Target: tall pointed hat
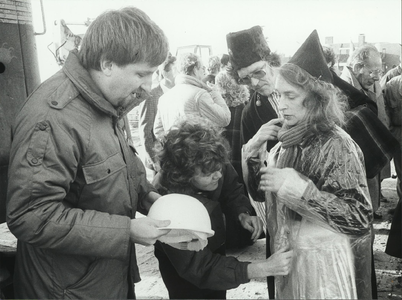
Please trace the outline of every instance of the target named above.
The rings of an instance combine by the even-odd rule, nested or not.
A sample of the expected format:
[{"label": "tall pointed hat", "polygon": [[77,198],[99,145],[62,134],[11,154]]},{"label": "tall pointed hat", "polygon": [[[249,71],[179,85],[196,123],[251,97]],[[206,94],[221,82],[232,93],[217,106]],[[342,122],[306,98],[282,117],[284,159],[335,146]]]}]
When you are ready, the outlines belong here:
[{"label": "tall pointed hat", "polygon": [[317,31],[315,29],[288,62],[296,65],[308,72],[311,75],[322,80],[332,83],[333,81],[333,77],[327,65]]}]

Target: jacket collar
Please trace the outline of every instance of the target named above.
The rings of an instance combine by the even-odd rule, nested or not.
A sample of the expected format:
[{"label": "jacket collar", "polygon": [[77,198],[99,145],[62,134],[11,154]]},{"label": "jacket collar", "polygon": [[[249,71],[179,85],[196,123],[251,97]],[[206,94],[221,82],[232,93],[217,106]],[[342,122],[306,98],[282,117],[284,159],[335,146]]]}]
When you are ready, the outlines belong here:
[{"label": "jacket collar", "polygon": [[80,60],[78,56],[78,50],[73,50],[75,51],[71,51],[67,58],[62,70],[66,75],[74,84],[82,96],[87,102],[96,107],[100,110],[109,115],[114,117],[119,118],[123,116],[129,112],[137,103],[133,103],[128,107],[121,107],[115,108],[109,101],[105,99],[102,93],[98,87],[92,79],[89,73],[82,65]]},{"label": "jacket collar", "polygon": [[184,74],[180,74],[176,76],[175,80],[175,84],[187,84],[195,86],[206,90],[209,92],[211,91],[211,88],[210,88],[204,83],[200,80],[192,76],[191,76]]},{"label": "jacket collar", "polygon": [[342,73],[341,78],[353,85],[356,88],[361,91],[375,101],[376,97],[377,99],[381,93],[381,89],[379,88],[377,80],[368,90],[367,90],[362,87],[360,83],[357,79],[355,75],[353,73],[350,67],[345,67],[347,68],[344,68]]}]

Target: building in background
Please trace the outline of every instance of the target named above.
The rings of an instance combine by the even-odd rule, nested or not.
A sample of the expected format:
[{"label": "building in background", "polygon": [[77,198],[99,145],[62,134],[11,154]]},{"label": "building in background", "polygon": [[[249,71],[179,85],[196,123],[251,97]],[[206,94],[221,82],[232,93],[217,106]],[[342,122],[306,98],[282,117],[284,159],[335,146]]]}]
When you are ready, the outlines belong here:
[{"label": "building in background", "polygon": [[340,71],[345,67],[348,59],[351,53],[357,48],[365,44],[370,44],[375,46],[381,54],[383,65],[383,71],[384,73],[395,66],[399,65],[401,57],[401,44],[397,43],[380,42],[372,43],[366,42],[365,34],[359,34],[357,43],[352,41],[340,43],[334,43],[334,37],[325,37],[325,44],[333,49],[336,55],[337,62],[337,66]]}]

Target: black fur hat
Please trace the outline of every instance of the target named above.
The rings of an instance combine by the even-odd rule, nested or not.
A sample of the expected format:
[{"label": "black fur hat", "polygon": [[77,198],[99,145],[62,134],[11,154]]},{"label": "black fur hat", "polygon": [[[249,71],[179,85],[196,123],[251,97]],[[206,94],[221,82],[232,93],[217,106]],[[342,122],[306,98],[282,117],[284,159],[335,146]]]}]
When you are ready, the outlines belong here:
[{"label": "black fur hat", "polygon": [[258,61],[263,60],[271,54],[271,51],[263,34],[261,26],[254,26],[252,28],[236,32],[233,32],[226,35],[228,50],[229,55],[231,64],[235,69],[240,69],[248,66]]}]

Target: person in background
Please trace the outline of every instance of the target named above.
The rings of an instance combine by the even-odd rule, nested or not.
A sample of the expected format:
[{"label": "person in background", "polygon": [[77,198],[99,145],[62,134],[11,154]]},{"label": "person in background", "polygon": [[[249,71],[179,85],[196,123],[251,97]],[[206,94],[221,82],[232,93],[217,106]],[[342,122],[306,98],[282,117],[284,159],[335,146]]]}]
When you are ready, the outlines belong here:
[{"label": "person in background", "polygon": [[229,142],[231,151],[231,163],[234,167],[240,178],[241,182],[243,181],[242,177],[241,160],[241,147],[240,128],[242,112],[250,96],[249,90],[246,86],[237,84],[237,83],[227,72],[223,71],[216,76],[215,81],[216,84],[219,89],[222,96],[228,106],[231,113],[231,120],[229,125],[225,127],[224,135]]},{"label": "person in background", "polygon": [[226,72],[228,67],[230,67],[229,55],[227,54],[222,54],[220,61],[221,64],[220,69],[221,72],[224,71]]},{"label": "person in background", "polygon": [[175,83],[175,79],[177,72],[175,63],[177,58],[169,53],[168,57],[158,69],[160,78],[158,86],[151,90],[151,96],[140,104],[139,109],[139,137],[141,142],[144,146],[145,150],[144,164],[153,176],[157,171],[157,166],[155,163],[155,152],[154,147],[157,140],[154,134],[153,130],[159,99],[162,95],[173,87]]},{"label": "person in background", "polygon": [[266,260],[247,262],[240,262],[235,257],[225,257],[225,219],[222,214],[239,222],[243,228],[250,231],[252,240],[256,240],[262,231],[262,222],[257,216],[250,216],[251,206],[242,186],[238,181],[237,174],[229,161],[228,154],[227,142],[221,133],[222,129],[203,119],[193,118],[175,124],[163,139],[162,146],[158,154],[161,170],[155,177],[153,183],[162,195],[174,193],[186,194],[196,198],[205,206],[210,216],[212,228],[215,232],[214,236],[208,238],[208,245],[198,252],[185,249],[179,250],[167,244],[159,242],[155,243],[155,255],[158,260],[162,278],[167,288],[171,299],[226,299],[226,291],[247,282],[252,278],[263,277],[270,275],[286,275],[291,263],[292,252],[279,251],[278,255],[272,256]]},{"label": "person in background", "polygon": [[401,68],[402,63],[400,61],[399,65],[392,68],[386,72],[384,76],[380,79],[380,85],[382,89],[385,89],[385,86],[388,81],[394,77],[402,74],[402,66]]},{"label": "person in background", "polygon": [[394,163],[397,176],[397,192],[399,200],[394,213],[391,227],[385,251],[386,253],[395,257],[402,258],[402,204],[401,181],[401,169],[402,165],[401,161],[402,143],[402,132],[401,128],[402,116],[402,80],[401,75],[397,75],[389,80],[386,84],[384,90],[385,107],[391,122],[390,131],[399,142],[400,151],[399,154],[394,156]]},{"label": "person in background", "polygon": [[216,87],[211,88],[201,80],[205,77],[205,68],[199,56],[192,53],[185,53],[180,56],[178,68],[179,73],[175,79],[175,86],[170,90],[160,97],[157,113],[154,126],[154,133],[158,140],[162,138],[164,134],[168,132],[175,122],[182,119],[196,117],[202,117],[211,121],[218,126],[223,127],[227,126],[230,122],[230,111],[220,93]]},{"label": "person in background", "polygon": [[328,68],[332,71],[338,75],[339,75],[339,73],[337,67],[335,66],[336,62],[336,56],[334,51],[331,47],[327,46],[322,46],[323,48],[324,56],[327,63]]},{"label": "person in background", "polygon": [[[348,66],[344,68],[340,77],[347,82],[355,87],[366,95],[377,104],[378,112],[378,117],[385,126],[389,129],[389,119],[385,111],[385,105],[382,90],[378,81],[380,80],[382,73],[382,65],[381,54],[373,45],[365,44],[354,51],[348,59]],[[390,165],[389,161],[380,174],[376,175],[374,178],[368,179],[368,183],[374,212],[374,217],[377,219],[382,219],[381,215],[376,213],[380,205],[381,191],[381,180],[390,176]]]},{"label": "person in background", "polygon": [[[254,27],[236,32],[228,33],[226,37],[228,49],[230,66],[229,73],[238,84],[248,86],[251,96],[242,113],[240,128],[241,147],[243,145],[259,131],[262,125],[279,116],[278,105],[274,97],[274,79],[275,73],[273,67],[278,67],[280,64],[280,58],[276,53],[272,53],[263,34],[262,26],[254,26]],[[258,216],[263,220],[264,228],[266,228],[265,209],[265,203],[253,201],[251,196],[251,202]],[[273,277],[267,278],[268,284],[269,296],[272,300],[274,296],[274,290]],[[266,235],[268,247],[266,247],[267,257],[270,257],[269,237]],[[267,145],[267,151],[276,144],[269,142]]]},{"label": "person in background", "polygon": [[[254,199],[266,202],[268,230],[271,238],[272,253],[284,247],[293,250],[295,254],[289,275],[275,278],[276,292],[276,299],[371,299],[371,282],[370,278],[371,256],[371,240],[372,208],[365,176],[363,155],[359,147],[341,127],[344,122],[344,112],[347,107],[347,99],[342,92],[331,84],[332,76],[327,66],[317,32],[314,30],[288,63],[280,67],[274,88],[278,91],[279,108],[283,117],[272,120],[243,147],[244,172],[248,177],[248,191],[254,195]],[[267,153],[265,144],[267,140],[279,140],[278,144]]]},{"label": "person in background", "polygon": [[202,81],[207,84],[209,83],[211,84],[215,84],[215,78],[218,73],[219,73],[221,65],[220,60],[218,56],[211,56],[209,59],[208,63],[208,67],[207,72],[208,70],[208,75],[204,77]]},{"label": "person in background", "polygon": [[[242,172],[241,161],[240,125],[242,112],[250,96],[247,86],[242,85],[238,85],[234,79],[225,71],[221,71],[215,78],[215,82],[227,104],[231,113],[231,120],[229,125],[224,128],[223,136],[228,140],[230,147],[230,161],[237,173],[239,182],[244,185]],[[251,236],[249,232],[234,222],[230,222],[228,218],[227,227],[227,248],[243,247],[252,244]],[[255,211],[253,208],[252,215],[255,215]],[[245,193],[247,196],[247,192],[245,188]]]},{"label": "person in background", "polygon": [[135,299],[134,284],[140,280],[135,252],[135,244],[152,245],[161,236],[170,231],[158,228],[168,226],[171,222],[142,218],[136,219],[136,211],[145,212],[160,196],[152,185],[146,180],[145,169],[132,146],[128,144],[125,136],[123,118],[127,112],[140,103],[150,91],[152,75],[168,54],[168,42],[164,32],[142,11],[131,6],[117,10],[110,10],[97,17],[90,25],[83,38],[80,50],[71,51],[62,69],[39,86],[29,97],[18,114],[12,129],[13,138],[10,157],[7,203],[7,225],[18,240],[14,279],[15,297],[21,299],[101,299]]}]

